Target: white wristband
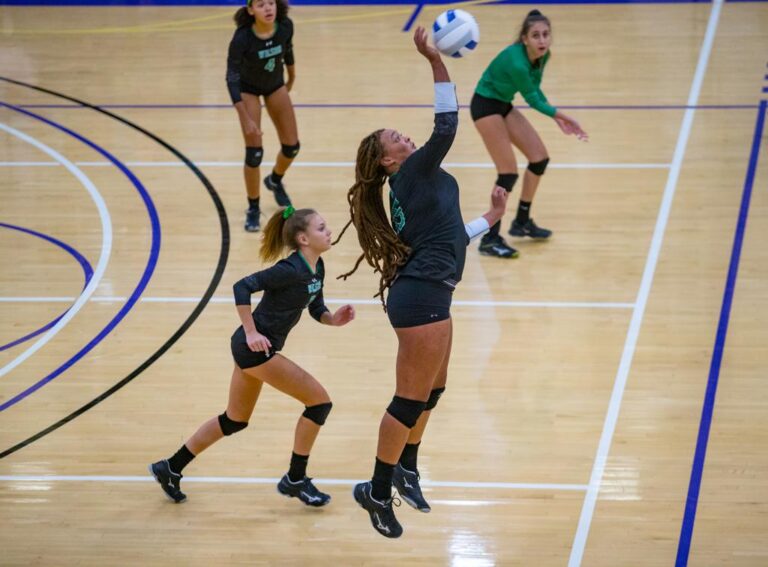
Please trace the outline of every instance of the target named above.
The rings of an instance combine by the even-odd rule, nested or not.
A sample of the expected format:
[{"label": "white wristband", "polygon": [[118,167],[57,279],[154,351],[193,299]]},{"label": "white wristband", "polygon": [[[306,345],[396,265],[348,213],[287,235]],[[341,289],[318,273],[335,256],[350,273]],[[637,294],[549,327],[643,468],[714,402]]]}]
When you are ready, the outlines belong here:
[{"label": "white wristband", "polygon": [[440,82],[434,84],[435,98],[435,113],[458,112],[458,105],[455,84],[451,82]]},{"label": "white wristband", "polygon": [[491,228],[487,220],[483,217],[478,217],[480,218],[475,219],[470,222],[465,224],[465,230],[470,240],[472,240],[477,237],[481,235],[485,232]]}]

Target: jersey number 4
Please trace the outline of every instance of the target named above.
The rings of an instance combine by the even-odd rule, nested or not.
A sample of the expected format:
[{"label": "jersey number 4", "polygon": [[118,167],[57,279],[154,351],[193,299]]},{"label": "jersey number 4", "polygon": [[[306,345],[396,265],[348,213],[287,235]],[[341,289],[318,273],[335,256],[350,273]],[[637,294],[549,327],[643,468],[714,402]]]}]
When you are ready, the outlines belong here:
[{"label": "jersey number 4", "polygon": [[264,68],[269,72],[272,72],[275,68],[276,64],[275,59],[274,57],[269,59]]}]

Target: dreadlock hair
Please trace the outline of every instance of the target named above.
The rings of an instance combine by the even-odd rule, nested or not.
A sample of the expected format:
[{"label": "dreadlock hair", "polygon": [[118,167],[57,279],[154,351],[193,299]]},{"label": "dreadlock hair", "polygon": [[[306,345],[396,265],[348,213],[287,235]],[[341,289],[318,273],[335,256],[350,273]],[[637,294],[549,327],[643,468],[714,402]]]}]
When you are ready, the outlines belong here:
[{"label": "dreadlock hair", "polygon": [[282,208],[272,215],[263,231],[262,242],[259,254],[263,262],[270,262],[279,258],[287,247],[292,250],[298,249],[296,237],[299,232],[306,231],[309,225],[310,218],[317,213],[314,209],[298,209],[285,219],[283,213],[288,208]]},{"label": "dreadlock hair", "polygon": [[350,224],[354,224],[357,231],[359,243],[363,251],[351,271],[341,275],[336,279],[345,279],[356,271],[363,259],[377,272],[381,274],[378,293],[373,297],[380,296],[385,311],[384,291],[392,284],[398,268],[404,264],[410,253],[410,248],[400,241],[389,221],[382,200],[382,189],[388,176],[381,164],[383,153],[383,146],[380,139],[383,130],[379,129],[366,136],[361,142],[358,149],[355,171],[355,182],[347,193],[351,219],[340,233],[334,244],[339,241]]},{"label": "dreadlock hair", "polygon": [[[238,9],[233,18],[238,28],[245,26],[252,26],[256,19],[248,12],[247,7],[251,6],[253,0],[247,0],[246,6],[243,6]],[[287,18],[289,7],[287,0],[276,0],[277,13],[276,14],[276,21],[281,21]]]},{"label": "dreadlock hair", "polygon": [[531,27],[536,23],[543,22],[551,29],[551,24],[549,18],[545,16],[538,10],[534,9],[529,12],[524,19],[519,32],[516,43],[523,43],[523,37],[526,36]]}]

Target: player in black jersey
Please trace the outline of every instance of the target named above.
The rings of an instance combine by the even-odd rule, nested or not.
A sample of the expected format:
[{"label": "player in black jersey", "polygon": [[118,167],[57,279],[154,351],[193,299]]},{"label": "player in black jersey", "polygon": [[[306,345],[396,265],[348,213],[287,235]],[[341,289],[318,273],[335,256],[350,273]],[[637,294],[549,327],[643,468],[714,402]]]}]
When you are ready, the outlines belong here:
[{"label": "player in black jersey", "polygon": [[[259,231],[260,165],[264,154],[262,141],[260,97],[263,97],[267,111],[275,126],[281,145],[273,170],[264,180],[265,185],[273,194],[279,206],[286,206],[291,204],[281,179],[300,150],[295,114],[289,93],[295,80],[295,63],[292,43],[293,37],[293,23],[287,16],[288,6],[285,0],[248,0],[248,4],[238,10],[234,17],[237,27],[229,46],[226,80],[231,100],[237,112],[246,145],[244,175],[249,207],[246,213],[245,230],[251,232]],[[284,67],[287,72],[287,84],[284,79]]]},{"label": "player in black jersey", "polygon": [[[364,257],[381,275],[379,295],[389,288],[386,310],[398,339],[395,395],[381,421],[373,480],[355,485],[353,497],[369,514],[373,527],[384,536],[394,538],[402,535],[402,529],[393,512],[392,484],[411,506],[423,512],[431,511],[419,487],[417,451],[430,414],[445,389],[452,336],[450,312],[452,293],[462,276],[467,244],[502,217],[508,195],[502,187],[493,187],[491,208],[485,215],[465,225],[460,212],[458,183],[439,166],[452,145],[458,124],[458,107],[455,90],[438,52],[427,44],[427,33],[420,26],[413,36],[417,49],[431,64],[435,86],[435,123],[432,136],[420,149],[407,137],[392,129],[376,130],[361,141],[356,162],[356,181],[348,193],[351,215],[363,252],[353,270],[341,277],[352,275]],[[388,178],[390,187],[389,196],[391,225],[383,206],[381,191]]]},{"label": "player in black jersey", "polygon": [[[235,363],[230,385],[228,406],[224,413],[205,422],[173,456],[150,465],[149,469],[169,498],[178,504],[187,498],[180,488],[181,471],[198,454],[222,438],[242,430],[247,426],[262,387],[266,383],[300,401],[306,407],[296,426],[293,450],[289,470],[278,483],[277,488],[282,495],[299,498],[304,504],[318,507],[328,503],[330,496],[319,491],[305,474],[311,448],[332,407],[328,393],[316,379],[290,360],[279,354],[290,331],[298,322],[305,307],[316,320],[326,325],[343,326],[354,319],[355,313],[351,305],[342,306],[332,315],[324,304],[323,295],[324,264],[320,255],[331,247],[331,233],[322,217],[311,209],[294,210],[290,206],[275,213],[265,228],[260,255],[264,261],[275,260],[287,247],[295,251],[271,267],[246,277],[234,284],[235,301],[242,324],[231,337],[231,347]],[[263,296],[252,314],[250,309],[251,294],[263,290]]]}]

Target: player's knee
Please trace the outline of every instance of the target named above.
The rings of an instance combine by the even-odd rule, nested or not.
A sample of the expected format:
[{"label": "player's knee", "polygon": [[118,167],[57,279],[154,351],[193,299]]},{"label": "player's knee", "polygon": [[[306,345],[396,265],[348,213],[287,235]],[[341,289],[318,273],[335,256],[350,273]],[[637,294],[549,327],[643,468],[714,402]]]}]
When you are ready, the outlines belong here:
[{"label": "player's knee", "polygon": [[397,396],[394,396],[392,401],[386,411],[394,418],[408,428],[413,428],[422,413],[426,407],[426,402],[422,401],[408,399]]},{"label": "player's knee", "polygon": [[300,142],[299,144],[298,140],[296,144],[292,145],[281,144],[281,152],[286,158],[291,159],[295,158],[299,152],[300,146]]},{"label": "player's knee", "polygon": [[527,168],[534,174],[539,176],[543,175],[546,170],[547,166],[549,162],[549,158],[545,158],[537,162],[533,162],[528,164]]},{"label": "player's knee", "polygon": [[312,406],[305,406],[305,410],[302,414],[302,416],[318,425],[323,426],[332,408],[332,403],[330,402],[325,403]]},{"label": "player's knee", "polygon": [[497,175],[496,185],[504,188],[507,192],[511,192],[519,176],[517,173],[501,173]]},{"label": "player's knee", "polygon": [[264,152],[262,147],[246,147],[245,160],[245,165],[248,167],[255,168],[259,167],[262,161],[263,156]]},{"label": "player's knee", "polygon": [[238,432],[244,429],[248,426],[248,422],[240,422],[231,420],[225,412],[218,416],[218,421],[221,429],[224,435],[228,436]]},{"label": "player's knee", "polygon": [[445,387],[439,387],[441,388],[436,388],[432,390],[426,404],[425,410],[431,410],[435,408],[440,398],[445,391]]}]

